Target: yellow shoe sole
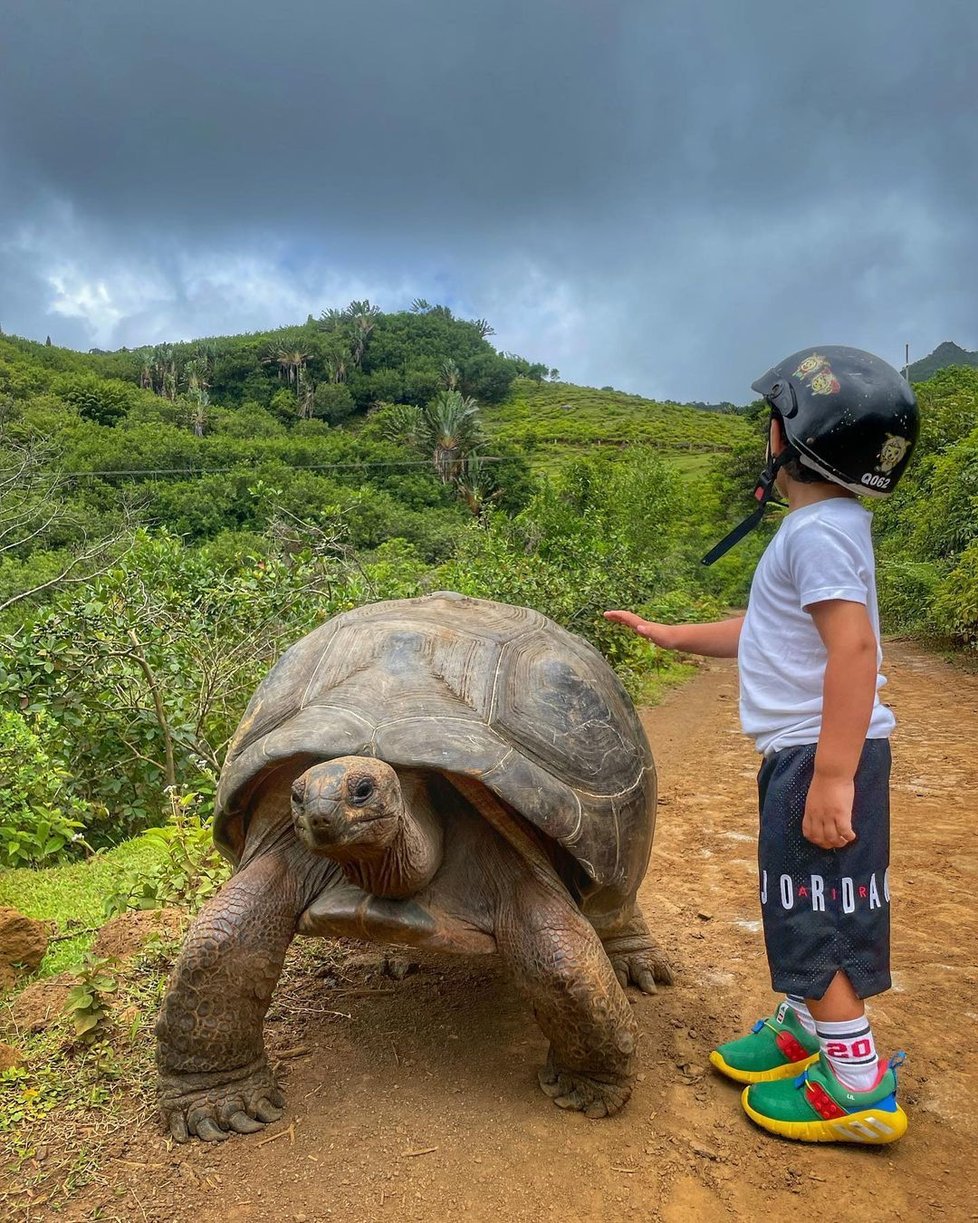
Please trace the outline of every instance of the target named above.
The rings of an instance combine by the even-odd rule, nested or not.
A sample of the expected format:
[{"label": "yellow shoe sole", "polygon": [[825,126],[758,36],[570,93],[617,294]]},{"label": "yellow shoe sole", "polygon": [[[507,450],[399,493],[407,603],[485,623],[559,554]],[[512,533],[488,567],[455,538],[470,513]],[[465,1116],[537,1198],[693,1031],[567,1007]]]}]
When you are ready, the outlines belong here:
[{"label": "yellow shoe sole", "polygon": [[848,1142],[866,1145],[882,1145],[895,1142],[905,1134],[908,1126],[908,1117],[898,1105],[895,1112],[872,1108],[848,1115],[844,1118],[806,1122],[789,1122],[764,1116],[752,1108],[748,1102],[748,1089],[741,1096],[742,1107],[752,1121],[769,1132],[793,1140],[807,1142]]},{"label": "yellow shoe sole", "polygon": [[727,1077],[740,1083],[751,1084],[774,1081],[795,1077],[802,1073],[819,1058],[818,1052],[803,1061],[786,1064],[767,1071],[750,1072],[731,1067],[715,1049],[708,1057],[714,1067]]}]

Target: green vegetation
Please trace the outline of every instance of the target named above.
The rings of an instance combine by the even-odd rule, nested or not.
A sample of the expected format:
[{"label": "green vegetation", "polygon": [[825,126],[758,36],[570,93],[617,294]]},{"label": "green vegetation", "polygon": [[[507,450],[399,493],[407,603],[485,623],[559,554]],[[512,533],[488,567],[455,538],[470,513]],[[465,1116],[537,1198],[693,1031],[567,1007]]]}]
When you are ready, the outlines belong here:
[{"label": "green vegetation", "polygon": [[510,443],[530,458],[535,468],[553,471],[570,457],[602,448],[612,457],[630,457],[637,447],[653,449],[660,454],[694,456],[729,450],[748,434],[740,415],[666,403],[660,403],[622,392],[580,387],[564,383],[543,383],[526,378],[518,378],[507,401],[485,412],[486,429],[493,442]]},{"label": "green vegetation", "polygon": [[[7,783],[0,805],[0,863],[0,900],[56,922],[62,935],[43,964],[46,973],[79,961],[106,911],[163,904],[197,905],[220,883],[225,868],[209,850],[208,828],[215,785],[230,736],[260,676],[290,643],[330,616],[369,601],[446,589],[533,606],[595,643],[641,701],[688,672],[684,663],[603,620],[605,607],[629,607],[661,620],[708,619],[745,600],[751,572],[775,520],[708,571],[697,562],[710,543],[747,511],[763,448],[763,411],[712,411],[546,381],[547,368],[492,349],[488,324],[455,319],[440,306],[389,315],[357,302],[294,329],[128,352],[80,354],[0,336],[0,511],[6,526],[0,549],[0,757]],[[978,370],[946,369],[918,388],[925,422],[919,457],[893,501],[877,508],[881,603],[888,627],[942,635],[966,646],[978,641]]]},{"label": "green vegetation", "polygon": [[97,853],[86,861],[48,867],[42,870],[28,868],[10,869],[0,872],[0,906],[14,906],[31,918],[53,921],[61,932],[58,941],[51,944],[39,970],[43,976],[58,973],[79,963],[92,945],[95,930],[105,919],[105,900],[125,888],[133,875],[152,870],[160,861],[162,850],[144,835],[130,839],[115,849]]},{"label": "green vegetation", "polygon": [[[122,1092],[148,1115],[154,1020],[176,943],[163,934],[124,967],[91,958],[95,930],[109,913],[167,905],[191,912],[219,887],[228,869],[209,841],[213,795],[227,744],[254,686],[287,645],[330,616],[369,601],[446,589],[533,606],[596,644],[640,701],[690,672],[687,664],[602,619],[605,607],[626,607],[665,621],[714,618],[745,600],[754,564],[776,525],[776,515],[709,571],[698,564],[707,547],[747,512],[763,452],[764,410],[706,410],[547,381],[548,369],[491,348],[487,323],[459,320],[426,302],[394,316],[357,302],[296,328],[129,352],[80,354],[0,336],[0,767],[0,901],[57,927],[39,975],[76,972],[64,1015],[45,1031],[18,1039],[27,1062],[0,1073],[0,1130],[13,1166],[54,1203],[96,1171],[98,1143],[74,1141],[79,1118],[103,1142],[132,1120],[119,1103]],[[881,604],[886,628],[935,635],[973,649],[978,645],[978,369],[944,369],[917,387],[925,423],[918,457],[891,502],[876,505]],[[32,1162],[39,1132],[59,1133],[66,1136],[56,1165]]]},{"label": "green vegetation", "polygon": [[978,352],[968,351],[950,341],[945,341],[926,357],[911,364],[909,368],[909,377],[913,383],[923,382],[932,378],[942,370],[955,366],[968,367],[978,367]]}]

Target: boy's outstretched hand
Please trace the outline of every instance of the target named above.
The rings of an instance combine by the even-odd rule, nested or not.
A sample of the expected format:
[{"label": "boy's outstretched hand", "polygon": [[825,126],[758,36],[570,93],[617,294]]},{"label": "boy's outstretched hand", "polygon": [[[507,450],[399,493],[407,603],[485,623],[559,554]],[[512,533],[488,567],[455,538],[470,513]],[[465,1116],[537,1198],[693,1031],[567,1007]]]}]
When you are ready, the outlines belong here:
[{"label": "boy's outstretched hand", "polygon": [[610,621],[631,629],[663,649],[676,649],[676,627],[646,620],[632,612],[621,610],[610,610],[603,613],[605,618]]},{"label": "boy's outstretched hand", "polygon": [[824,849],[841,849],[857,838],[852,826],[852,814],[854,798],[854,782],[821,777],[816,773],[809,787],[802,827],[803,835],[811,842]]}]

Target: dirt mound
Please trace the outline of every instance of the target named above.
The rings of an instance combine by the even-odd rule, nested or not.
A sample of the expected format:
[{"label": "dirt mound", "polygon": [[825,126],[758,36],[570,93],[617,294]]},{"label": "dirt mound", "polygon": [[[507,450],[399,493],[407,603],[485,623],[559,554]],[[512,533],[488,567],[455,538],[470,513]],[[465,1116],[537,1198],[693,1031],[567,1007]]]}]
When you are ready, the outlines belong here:
[{"label": "dirt mound", "polygon": [[19,973],[31,973],[38,967],[47,950],[50,934],[48,924],[28,917],[13,908],[0,908],[0,988],[9,988]]},{"label": "dirt mound", "polygon": [[93,946],[93,954],[97,956],[127,959],[139,953],[150,939],[158,935],[175,939],[180,937],[191,920],[184,910],[175,907],[149,910],[128,911],[110,920],[100,929]]},{"label": "dirt mound", "polygon": [[10,1001],[5,1027],[15,1033],[39,1032],[49,1027],[61,1018],[70,988],[77,979],[70,973],[65,972],[53,977],[31,983]]}]

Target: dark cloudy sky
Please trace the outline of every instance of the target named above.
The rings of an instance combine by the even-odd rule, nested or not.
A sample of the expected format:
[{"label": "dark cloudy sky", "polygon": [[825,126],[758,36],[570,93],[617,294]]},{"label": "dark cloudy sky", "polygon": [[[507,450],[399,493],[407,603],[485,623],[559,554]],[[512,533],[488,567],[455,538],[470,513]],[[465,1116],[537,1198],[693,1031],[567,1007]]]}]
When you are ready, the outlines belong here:
[{"label": "dark cloudy sky", "polygon": [[0,0],[0,324],[5,330],[76,347],[112,347],[280,325],[363,296],[394,310],[421,296],[494,323],[498,346],[556,365],[567,379],[685,400],[750,399],[749,382],[772,362],[808,344],[851,343],[901,363],[905,340],[919,358],[946,337],[978,349],[978,0],[358,0]]}]

